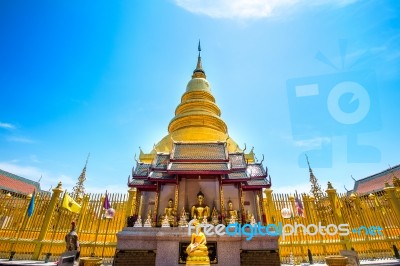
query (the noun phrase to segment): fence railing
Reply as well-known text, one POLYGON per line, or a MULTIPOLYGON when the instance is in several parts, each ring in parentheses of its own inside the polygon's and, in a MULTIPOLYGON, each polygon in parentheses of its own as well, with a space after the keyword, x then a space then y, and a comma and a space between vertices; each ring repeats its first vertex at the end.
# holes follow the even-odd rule
MULTIPOLYGON (((312 254, 314 262, 323 261, 326 256, 338 254, 340 250, 353 249, 357 251, 361 259, 383 258, 394 257, 393 245, 399 248, 400 242, 400 195, 399 188, 388 187, 380 194, 365 196, 338 194, 332 187, 328 188, 327 193, 316 199, 306 195, 274 194, 271 189, 266 189, 263 201, 264 213, 268 223, 287 225, 301 224, 307 227, 312 224, 325 226, 330 225, 349 224, 350 233, 344 237, 337 234, 304 234, 300 229, 299 234, 280 237, 279 244, 279 250, 282 263, 286 263, 293 258, 299 262, 308 262, 308 253, 312 254), (380 226, 382 230, 382 235, 365 232, 372 226, 380 226), (282 209, 290 210, 291 215, 286 219, 282 216, 282 209)), ((14 196, 10 197, 0 193, 0 258, 9 258, 11 252, 15 252, 14 259, 29 259, 43 260, 49 252, 53 261, 65 251, 65 237, 71 228, 71 221, 76 221, 77 231, 79 237, 81 257, 92 256, 101 257, 110 262, 115 254, 116 242, 116 233, 126 226, 127 218, 134 213, 136 201, 136 191, 130 189, 127 194, 107 194, 115 212, 115 216, 111 219, 105 219, 103 206, 104 194, 87 194, 81 199, 77 199, 82 207, 80 213, 76 214, 62 208, 62 201, 63 191, 60 183, 51 196, 47 194, 36 194, 35 199, 35 208, 32 216, 28 217, 27 212, 30 197, 14 196)))

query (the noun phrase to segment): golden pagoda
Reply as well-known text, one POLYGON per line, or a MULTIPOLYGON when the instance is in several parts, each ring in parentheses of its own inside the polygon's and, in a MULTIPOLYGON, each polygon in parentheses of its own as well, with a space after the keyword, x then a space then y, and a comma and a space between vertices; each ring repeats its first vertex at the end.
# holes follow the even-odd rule
POLYGON ((168 134, 157 143, 149 153, 140 152, 139 160, 132 171, 132 177, 129 181, 128 186, 137 189, 137 205, 134 215, 143 217, 150 213, 154 226, 160 226, 167 215, 171 226, 178 226, 179 222, 183 219, 181 213, 187 214, 187 219, 199 218, 199 213, 194 213, 193 208, 198 202, 198 196, 203 194, 202 205, 209 207, 210 213, 200 214, 202 219, 205 215, 209 222, 213 221, 226 224, 233 214, 234 220, 244 224, 253 214, 257 221, 265 221, 262 205, 262 189, 270 187, 267 170, 263 167, 262 162, 255 162, 253 148, 248 154, 229 136, 227 125, 221 118, 221 112, 212 93, 211 88, 202 65, 200 42, 199 41, 197 65, 182 97, 180 104, 176 107, 175 114, 168 126, 168 134))

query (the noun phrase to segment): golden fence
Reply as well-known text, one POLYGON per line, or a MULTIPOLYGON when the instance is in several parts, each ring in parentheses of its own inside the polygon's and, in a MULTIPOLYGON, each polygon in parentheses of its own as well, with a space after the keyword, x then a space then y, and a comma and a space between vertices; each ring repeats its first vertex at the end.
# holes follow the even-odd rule
POLYGON ((400 249, 400 197, 399 188, 388 187, 379 193, 362 196, 341 194, 337 194, 335 189, 329 183, 327 193, 322 195, 319 199, 305 195, 273 194, 271 190, 266 190, 266 196, 264 200, 264 207, 266 211, 267 223, 296 225, 295 223, 304 225, 306 227, 311 224, 326 226, 331 225, 348 224, 350 234, 342 236, 334 233, 335 229, 332 225, 329 229, 330 234, 322 235, 310 229, 315 235, 304 235, 300 227, 297 235, 286 236, 284 240, 281 235, 279 243, 279 250, 282 263, 297 262, 309 262, 308 253, 310 252, 314 262, 323 262, 328 255, 338 255, 340 250, 355 250, 361 259, 381 259, 394 257, 394 246, 400 249), (296 203, 296 196, 302 204, 304 215, 299 215, 296 203), (283 218, 281 209, 289 209, 291 214, 289 218, 283 218), (370 226, 381 227, 382 236, 370 226))
POLYGON ((30 218, 27 214, 30 198, 0 194, 0 258, 9 258, 11 252, 15 252, 14 259, 26 259, 45 260, 47 253, 51 254, 50 261, 56 260, 66 250, 65 237, 71 229, 71 222, 75 220, 79 239, 81 257, 94 256, 104 258, 104 262, 111 261, 115 253, 116 243, 116 235, 126 224, 127 211, 129 202, 133 206, 133 193, 125 194, 107 194, 115 213, 112 219, 105 218, 103 204, 105 194, 87 194, 79 201, 82 207, 80 213, 76 214, 62 208, 63 191, 60 183, 51 196, 44 194, 36 194, 34 212, 30 218))
MULTIPOLYGON (((264 212, 267 222, 283 226, 287 224, 302 224, 306 227, 311 224, 326 226, 330 224, 349 224, 350 232, 348 236, 331 235, 327 234, 303 235, 301 229, 299 234, 279 238, 279 250, 282 263, 287 263, 292 260, 299 262, 308 262, 308 252, 311 252, 314 262, 324 261, 325 256, 339 254, 339 250, 352 249, 357 251, 361 259, 384 258, 390 258, 394 256, 393 245, 400 249, 400 193, 399 188, 387 187, 382 192, 371 195, 362 196, 339 194, 329 185, 327 192, 318 199, 305 195, 276 194, 271 190, 267 188, 263 202, 264 212), (372 226, 381 226, 383 235, 366 234, 366 229, 372 226), (296 196, 302 204, 304 215, 299 215, 296 203, 296 196), (291 216, 283 219, 282 209, 290 210, 291 216), (360 229, 359 232, 351 229, 360 229)), ((27 211, 30 199, 24 196, 10 196, 0 193, 0 258, 9 258, 12 251, 15 252, 14 259, 26 259, 45 260, 46 254, 51 254, 50 261, 56 260, 65 250, 65 235, 71 230, 71 221, 76 221, 77 231, 79 237, 81 257, 94 256, 104 258, 104 262, 111 262, 116 250, 116 234, 127 224, 127 219, 134 211, 136 200, 136 192, 130 189, 127 194, 108 194, 111 205, 115 212, 115 216, 111 219, 105 219, 103 204, 105 194, 88 194, 79 200, 82 207, 80 214, 75 214, 60 207, 62 203, 63 191, 60 184, 53 191, 52 195, 38 193, 35 197, 35 206, 33 216, 27 217, 27 211)))

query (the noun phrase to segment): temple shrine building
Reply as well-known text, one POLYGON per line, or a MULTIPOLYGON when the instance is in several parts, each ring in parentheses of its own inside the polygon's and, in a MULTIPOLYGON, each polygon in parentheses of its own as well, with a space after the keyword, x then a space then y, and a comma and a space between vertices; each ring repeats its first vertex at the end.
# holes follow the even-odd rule
POLYGON ((132 171, 132 177, 129 181, 128 186, 137 189, 135 218, 151 216, 154 226, 160 226, 165 210, 173 208, 172 213, 174 218, 171 222, 171 226, 177 226, 184 212, 188 220, 194 218, 191 209, 198 203, 197 195, 203 195, 204 200, 203 204, 209 208, 208 220, 225 224, 231 210, 238 222, 242 223, 249 222, 252 216, 258 221, 265 221, 265 217, 262 207, 262 189, 271 187, 271 183, 267 169, 262 162, 256 162, 253 150, 246 152, 246 147, 242 148, 228 135, 228 127, 221 118, 221 112, 212 93, 210 84, 203 69, 199 46, 199 53, 196 67, 183 95, 180 104, 176 107, 175 114, 168 126, 168 134, 156 144, 149 153, 140 152, 139 159, 132 171))

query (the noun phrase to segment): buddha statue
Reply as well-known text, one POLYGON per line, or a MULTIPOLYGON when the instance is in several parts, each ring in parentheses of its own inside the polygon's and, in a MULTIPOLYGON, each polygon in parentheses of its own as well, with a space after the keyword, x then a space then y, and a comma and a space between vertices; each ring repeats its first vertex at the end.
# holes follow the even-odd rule
POLYGON ((246 210, 245 217, 245 221, 246 223, 250 223, 251 221, 251 217, 252 215, 248 212, 250 211, 246 210))
POLYGON ((142 222, 141 216, 139 215, 134 225, 134 227, 143 227, 142 222))
POLYGON ((171 199, 168 200, 168 204, 167 206, 164 210, 164 218, 168 219, 169 223, 173 226, 175 222, 175 217, 176 213, 174 209, 173 202, 173 200, 171 199))
POLYGON ((197 195, 198 204, 192 206, 191 211, 191 216, 192 218, 195 217, 199 220, 203 220, 204 217, 208 218, 210 214, 210 208, 206 205, 204 203, 204 194, 200 191, 197 195))
POLYGON ((147 219, 146 219, 143 227, 152 227, 152 223, 151 214, 152 213, 151 210, 150 210, 147 216, 147 219))
POLYGON ((187 227, 188 225, 186 218, 186 212, 184 207, 183 206, 181 213, 180 219, 179 222, 179 226, 182 227, 187 227))
POLYGON ((211 216, 212 218, 212 224, 215 225, 219 224, 219 221, 218 212, 214 206, 211 216))
POLYGON ((229 200, 228 203, 228 207, 226 213, 225 222, 228 224, 237 222, 238 218, 238 214, 237 210, 233 209, 233 204, 231 200, 229 200))
POLYGON ((254 226, 255 224, 256 226, 256 221, 254 216, 255 215, 251 214, 251 219, 250 224, 254 226))
POLYGON ((192 234, 191 238, 191 242, 186 249, 186 252, 188 255, 186 262, 186 265, 194 265, 198 264, 205 265, 209 265, 210 261, 208 255, 208 249, 206 245, 206 237, 204 233, 203 232, 203 227, 199 226, 199 224, 198 220, 194 220, 193 224, 196 228, 196 231, 192 234))

